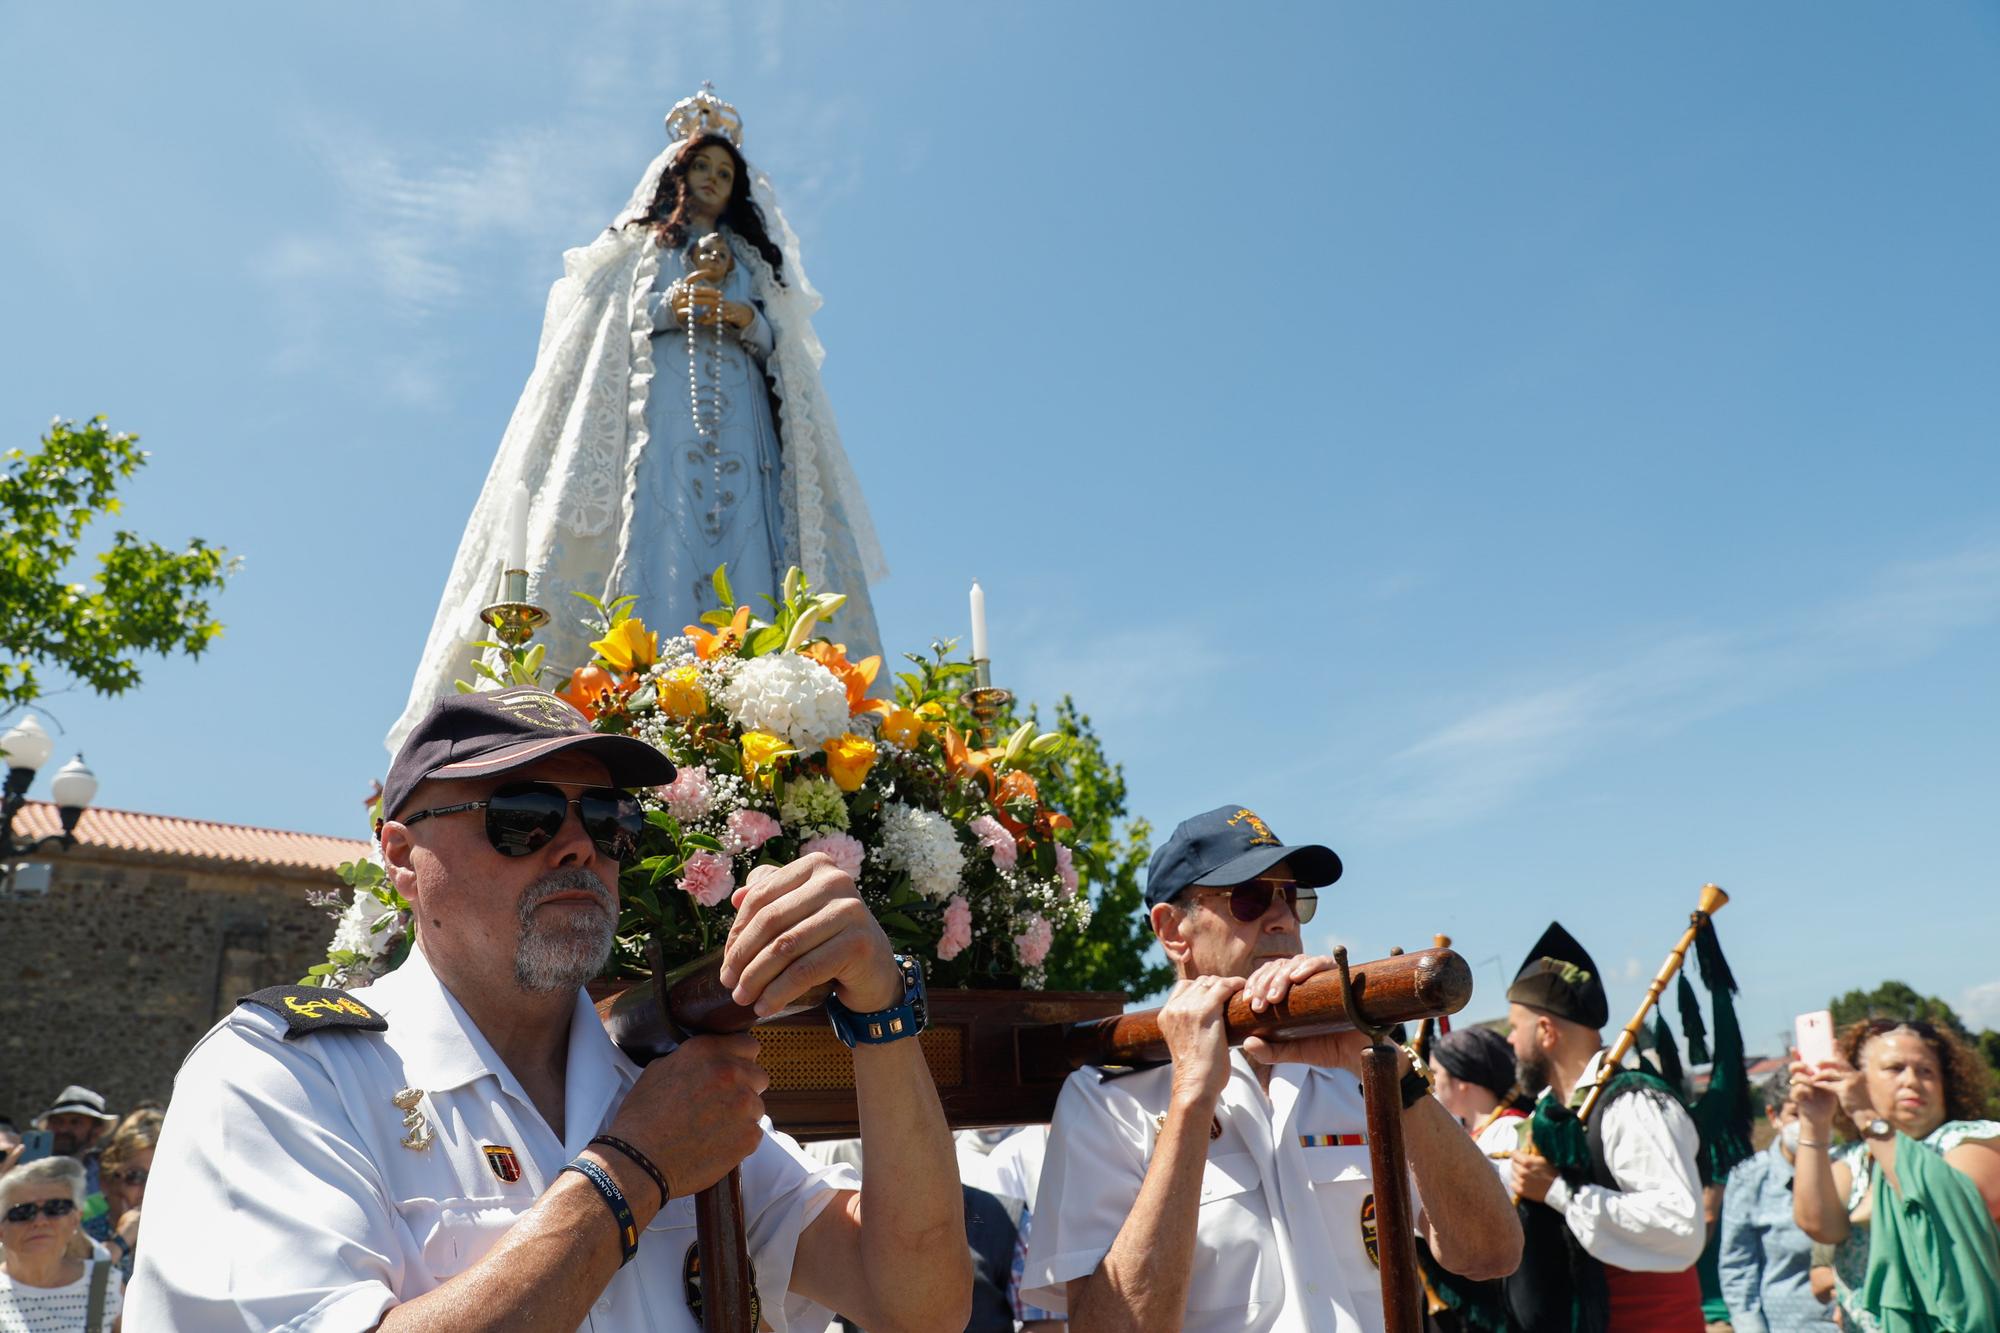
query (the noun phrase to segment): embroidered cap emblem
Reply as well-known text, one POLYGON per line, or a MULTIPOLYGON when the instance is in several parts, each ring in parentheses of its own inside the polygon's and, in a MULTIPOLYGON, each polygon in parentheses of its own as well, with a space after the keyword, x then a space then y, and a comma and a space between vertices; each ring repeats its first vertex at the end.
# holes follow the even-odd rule
POLYGON ((1240 809, 1226 822, 1231 826, 1247 821, 1256 834, 1250 840, 1249 845, 1281 845, 1279 840, 1260 817, 1246 809, 1240 809))
POLYGON ((520 1163, 514 1149, 505 1145, 483 1145, 483 1153, 493 1174, 504 1183, 514 1183, 520 1181, 522 1173, 520 1163))
POLYGON ((1365 1196, 1360 1209, 1359 1224, 1363 1246, 1372 1264, 1379 1268, 1380 1264, 1379 1236, 1378 1232, 1375 1195, 1371 1192, 1365 1196))
POLYGON ((519 721, 553 731, 573 732, 585 729, 581 718, 575 709, 551 695, 538 691, 524 690, 501 693, 494 698, 494 706, 519 721))
MULTIPOLYGON (((702 1321, 703 1311, 702 1282, 702 1267, 698 1241, 689 1245, 683 1264, 684 1301, 698 1323, 702 1321)), ((753 1268, 749 1294, 749 1324, 754 1327, 759 1324, 761 1313, 760 1298, 756 1288, 753 1268)))

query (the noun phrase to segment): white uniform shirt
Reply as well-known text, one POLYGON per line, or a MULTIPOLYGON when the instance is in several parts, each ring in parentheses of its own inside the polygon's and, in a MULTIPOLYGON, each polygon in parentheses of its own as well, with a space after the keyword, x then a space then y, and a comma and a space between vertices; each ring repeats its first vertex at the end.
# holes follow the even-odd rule
MULTIPOLYGON (((1573 1189, 1559 1177, 1551 1186, 1544 1202, 1564 1215, 1566 1224, 1589 1255, 1603 1263, 1635 1272, 1681 1272, 1696 1263, 1707 1239, 1696 1160, 1700 1136, 1686 1110, 1642 1093, 1627 1093, 1602 1106, 1605 1163, 1619 1188, 1615 1190, 1590 1183, 1573 1189)), ((1586 1088, 1594 1084, 1607 1052, 1600 1050, 1585 1068, 1576 1086, 1586 1088)))
MULTIPOLYGON (((1365 1138, 1365 1112, 1357 1078, 1343 1072, 1290 1063, 1273 1067, 1268 1102, 1244 1056, 1231 1052, 1231 1074, 1219 1101, 1198 1201, 1195 1258, 1182 1328, 1189 1333, 1260 1333, 1264 1330, 1369 1333, 1384 1327, 1379 1271, 1369 1252, 1374 1226, 1373 1186, 1365 1138)), ((1094 1273, 1123 1226, 1141 1188, 1170 1096, 1171 1065, 1106 1079, 1093 1069, 1078 1070, 1065 1084, 1050 1128, 1022 1285, 1023 1299, 1055 1312, 1066 1311, 1066 1283, 1094 1273)))
MULTIPOLYGON (((419 948, 398 971, 353 995, 388 1019, 387 1032, 326 1029, 287 1039, 285 1022, 263 1007, 240 1005, 196 1046, 177 1076, 147 1199, 146 1232, 128 1302, 127 1327, 148 1330, 360 1330, 372 1327, 391 1306, 430 1291, 477 1262, 551 1184, 562 1167, 608 1124, 640 1072, 612 1043, 581 991, 571 1021, 566 1073, 565 1140, 558 1140, 519 1083, 428 966, 419 948), (419 1108, 435 1140, 421 1151, 404 1147, 404 1114, 390 1099, 406 1086, 423 1090, 419 1108)), ((769 1134, 742 1166, 747 1233, 764 1317, 774 1329, 823 1327, 828 1312, 788 1292, 797 1237, 839 1189, 859 1185, 849 1168, 812 1165, 783 1135, 769 1134)), ((601 1333, 698 1329, 686 1303, 682 1268, 696 1239, 692 1198, 674 1198, 641 1234, 637 1255, 608 1283, 581 1326, 601 1333)), ((601 1220, 608 1240, 616 1225, 607 1207, 601 1220)))

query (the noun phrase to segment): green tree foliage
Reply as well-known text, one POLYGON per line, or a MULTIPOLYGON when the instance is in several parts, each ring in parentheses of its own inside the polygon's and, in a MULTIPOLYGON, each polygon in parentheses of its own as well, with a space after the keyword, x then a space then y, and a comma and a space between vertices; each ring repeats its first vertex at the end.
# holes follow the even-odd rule
POLYGON ((121 694, 141 682, 136 657, 144 653, 199 655, 223 630, 210 614, 209 598, 237 568, 224 551, 195 538, 177 551, 120 529, 99 555, 93 584, 66 581, 86 528, 98 518, 120 513, 116 487, 145 464, 149 455, 138 447, 136 434, 110 432, 101 416, 82 424, 55 420, 36 451, 9 450, 0 480, 0 605, 6 608, 5 636, 0 642, 0 711, 36 700, 44 691, 40 672, 53 669, 105 696, 121 694))
POLYGON ((1145 820, 1127 818, 1127 789, 1121 766, 1109 762, 1089 720, 1066 695, 1056 707, 1056 729, 1073 739, 1061 753, 1058 784, 1045 784, 1041 794, 1050 806, 1068 814, 1075 823, 1075 850, 1094 888, 1094 916, 1084 936, 1054 951, 1048 963, 1047 988, 1061 990, 1120 990, 1135 998, 1162 991, 1174 979, 1167 963, 1147 958, 1154 938, 1143 912, 1143 878, 1150 851, 1150 829, 1145 820))
POLYGON ((1853 990, 1830 1001, 1829 1008, 1837 1030, 1865 1018, 1878 1017, 1923 1020, 1945 1027, 1964 1037, 1972 1036, 1950 1005, 1941 999, 1923 995, 1902 981, 1890 980, 1869 991, 1853 990))

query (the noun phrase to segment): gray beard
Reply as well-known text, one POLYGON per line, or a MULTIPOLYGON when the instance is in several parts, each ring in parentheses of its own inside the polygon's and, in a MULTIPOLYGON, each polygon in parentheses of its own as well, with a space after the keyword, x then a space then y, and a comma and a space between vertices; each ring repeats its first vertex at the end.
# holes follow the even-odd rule
POLYGON ((542 994, 576 990, 601 972, 612 953, 616 906, 597 876, 578 867, 556 870, 524 888, 519 905, 520 932, 514 967, 516 983, 526 992, 542 994), (595 896, 602 909, 598 914, 566 913, 562 919, 537 920, 535 909, 552 895, 581 889, 595 896))

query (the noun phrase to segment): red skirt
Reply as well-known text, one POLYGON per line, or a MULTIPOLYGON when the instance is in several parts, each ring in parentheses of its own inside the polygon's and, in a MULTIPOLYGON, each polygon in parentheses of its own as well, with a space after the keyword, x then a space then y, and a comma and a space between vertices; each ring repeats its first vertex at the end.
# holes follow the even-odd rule
POLYGON ((1694 1267, 1675 1273, 1637 1272, 1604 1265, 1609 1297, 1609 1333, 1704 1333, 1705 1327, 1699 1277, 1694 1267))

